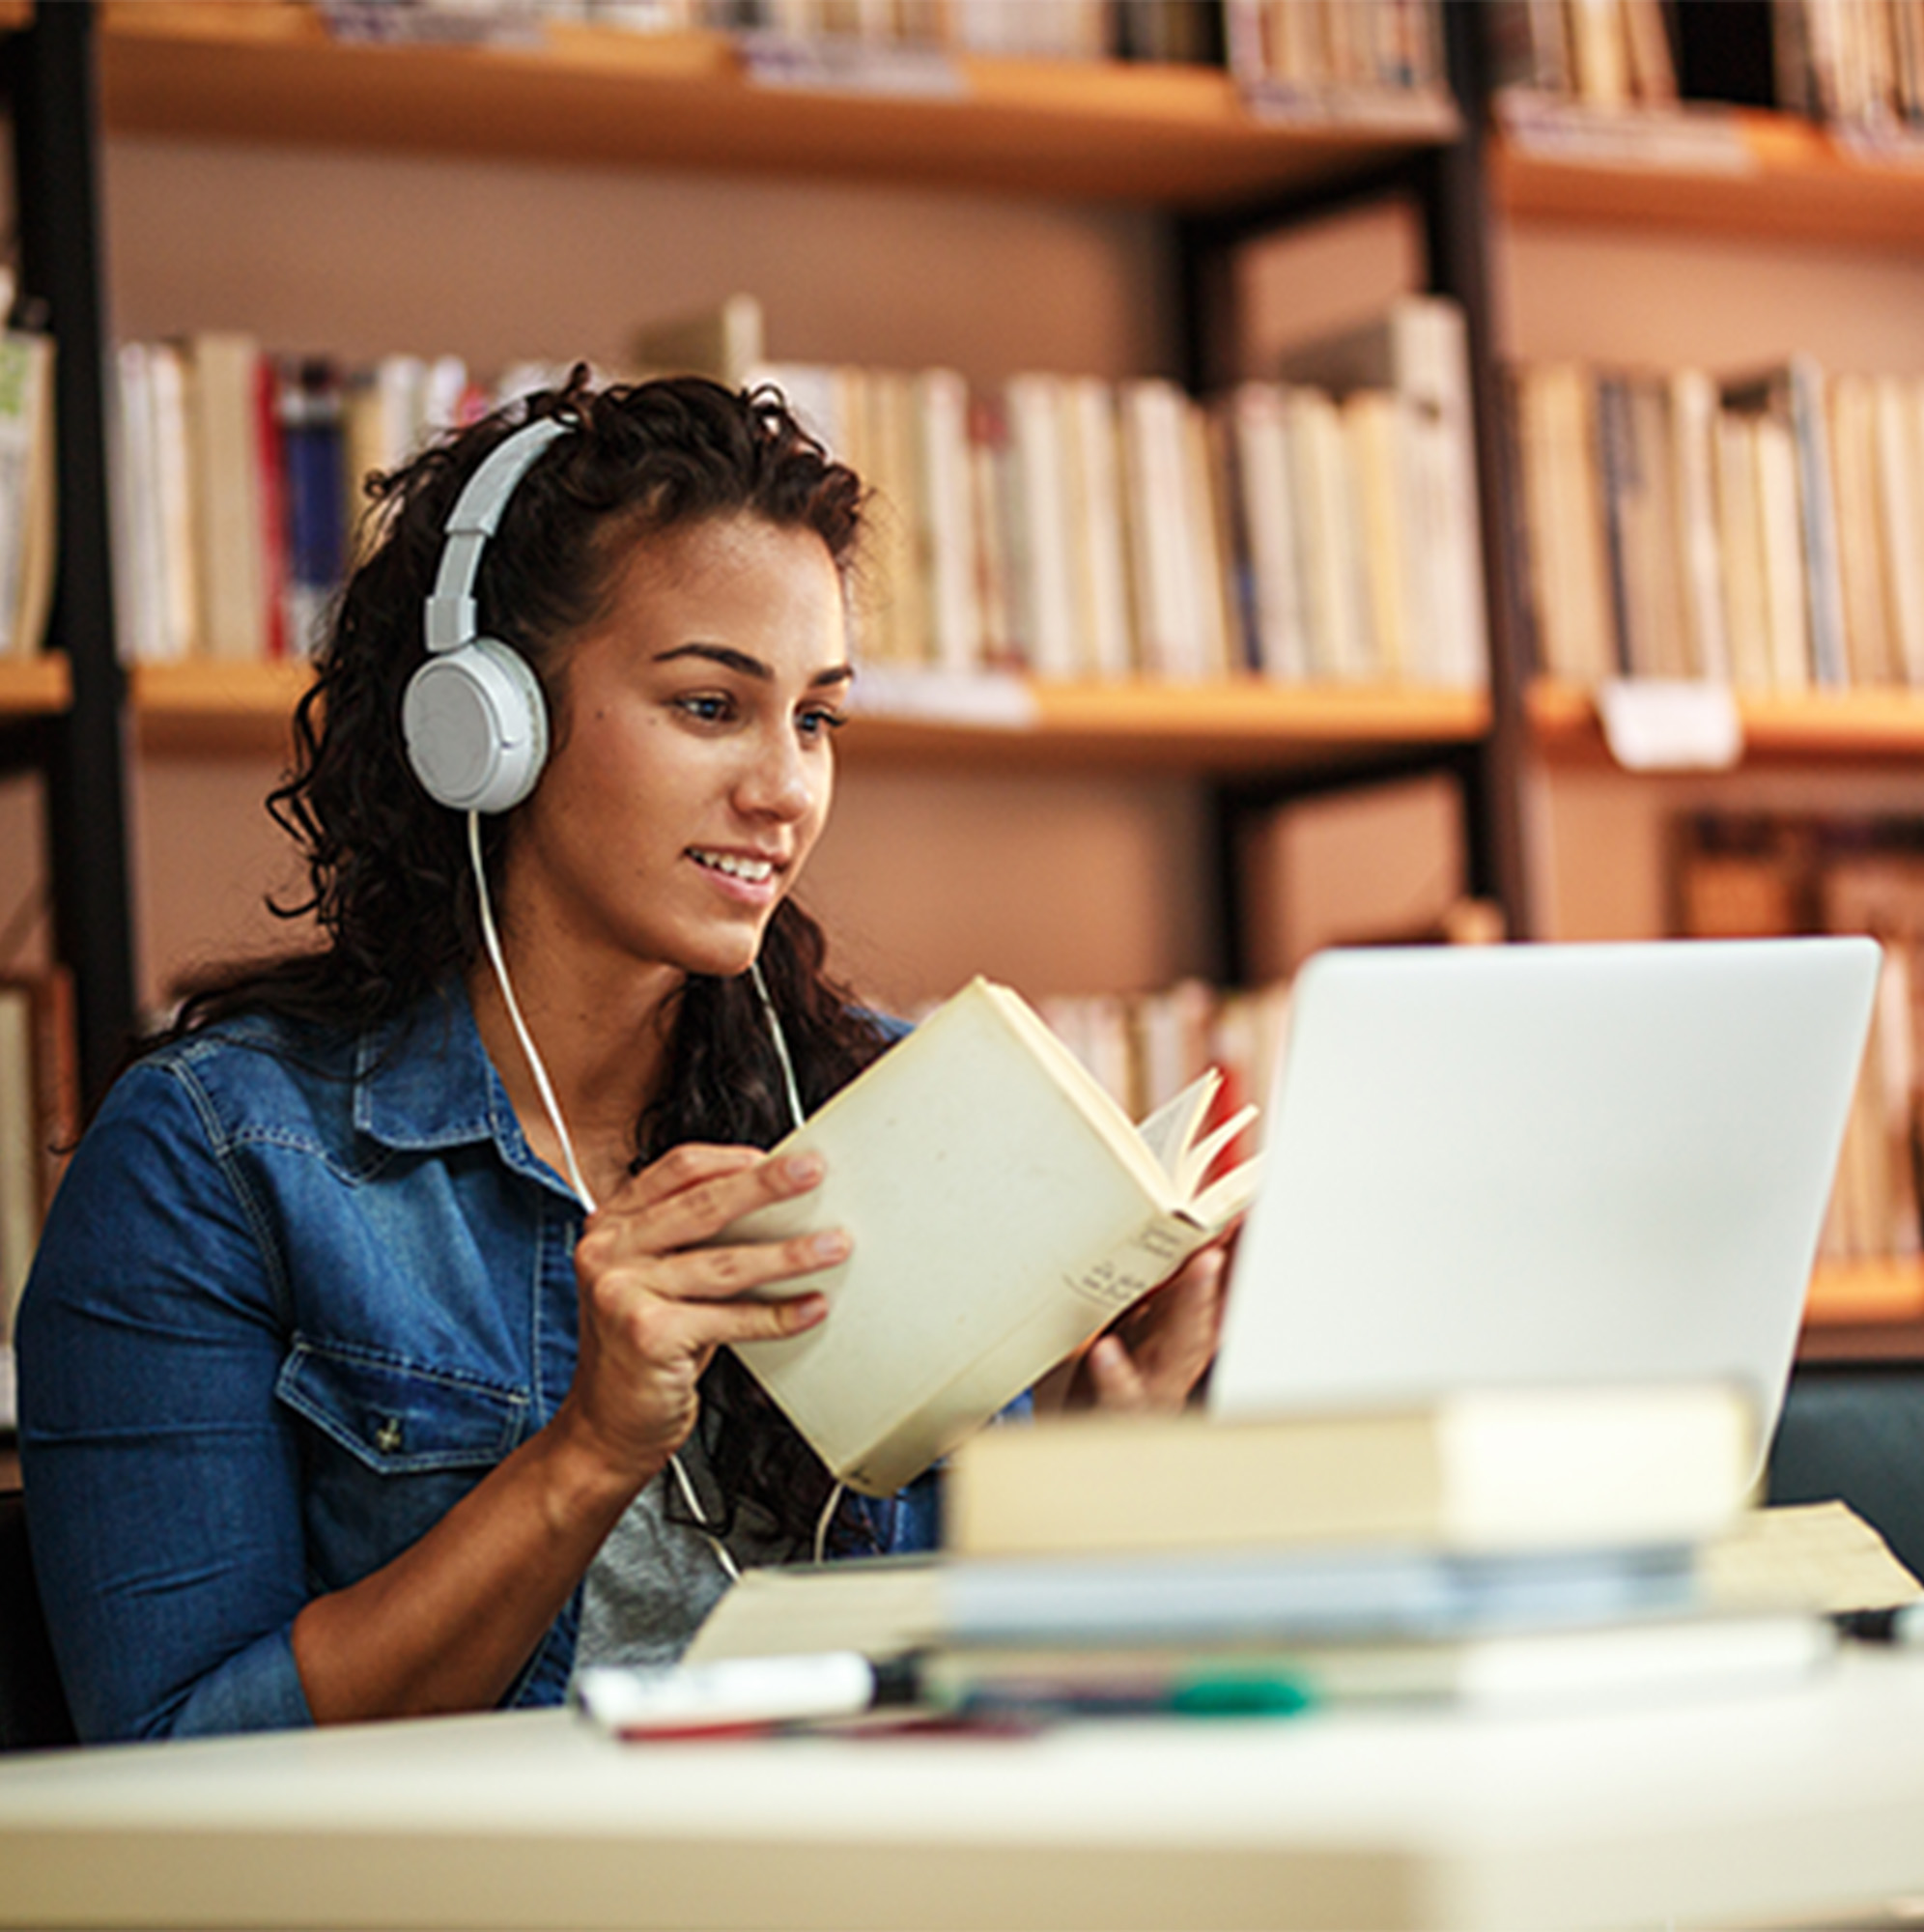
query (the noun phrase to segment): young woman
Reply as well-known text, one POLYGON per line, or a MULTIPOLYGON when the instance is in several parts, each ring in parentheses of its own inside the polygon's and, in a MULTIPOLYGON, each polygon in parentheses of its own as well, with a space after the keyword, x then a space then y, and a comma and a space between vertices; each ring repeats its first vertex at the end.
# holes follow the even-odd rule
MULTIPOLYGON (((580 373, 568 387, 480 422, 386 479, 377 540, 352 577, 297 723, 297 766, 271 805, 305 852, 318 945, 209 981, 109 1094, 56 1199, 18 1323, 23 1459, 38 1576, 75 1719, 84 1738, 180 1734, 556 1701, 580 1662, 671 1659, 741 1564, 927 1546, 934 1531, 926 1485, 887 1504, 843 1495, 725 1346, 803 1330, 828 1314, 821 1295, 750 1296, 840 1257, 844 1234, 756 1245, 705 1245, 747 1208, 812 1188, 820 1173, 760 1152, 885 1048, 891 1034, 823 977, 824 941, 790 895, 826 820, 848 681, 843 597, 863 513, 860 481, 801 431, 778 399, 686 379, 594 390, 580 373), (532 682, 527 769, 482 811, 455 809, 436 734, 462 724, 421 667, 480 631, 516 659, 485 675, 532 682)), ((1062 1397, 1146 1407, 1179 1404, 1213 1350, 1219 1263, 1207 1258, 1081 1359, 1062 1397)))

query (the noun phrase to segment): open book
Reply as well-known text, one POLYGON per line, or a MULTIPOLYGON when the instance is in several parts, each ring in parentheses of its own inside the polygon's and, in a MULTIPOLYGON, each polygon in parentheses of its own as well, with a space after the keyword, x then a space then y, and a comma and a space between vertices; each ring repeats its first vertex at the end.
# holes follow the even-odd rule
POLYGON ((740 1358, 841 1481, 863 1492, 886 1495, 919 1473, 1166 1278, 1234 1218, 1254 1192, 1253 1161, 1203 1186, 1212 1165, 1247 1124, 1254 1109, 1204 1131, 1220 1076, 1208 1074, 1137 1126, 1018 995, 978 978, 838 1094, 777 1151, 819 1151, 828 1170, 818 1190, 741 1218, 719 1239, 776 1238, 816 1228, 846 1227, 855 1245, 846 1263, 779 1284, 783 1294, 818 1288, 831 1298, 827 1321, 796 1337, 740 1346, 740 1358))

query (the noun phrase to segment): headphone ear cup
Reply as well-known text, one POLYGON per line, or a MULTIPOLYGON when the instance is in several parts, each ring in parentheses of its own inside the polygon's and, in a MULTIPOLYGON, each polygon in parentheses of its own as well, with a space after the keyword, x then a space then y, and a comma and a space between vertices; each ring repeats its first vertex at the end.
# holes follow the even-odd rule
POLYGON ((401 719, 410 765, 423 787, 438 803, 456 810, 496 813, 520 804, 534 787, 548 753, 548 724, 545 701, 538 680, 520 654, 495 639, 477 638, 454 650, 430 657, 413 674, 404 696, 401 719))

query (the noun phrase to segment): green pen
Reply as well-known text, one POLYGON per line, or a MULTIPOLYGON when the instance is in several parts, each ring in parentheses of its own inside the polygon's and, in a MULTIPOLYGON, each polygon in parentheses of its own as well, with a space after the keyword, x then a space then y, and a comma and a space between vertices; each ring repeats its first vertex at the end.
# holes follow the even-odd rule
POLYGON ((1314 1709, 1318 1700, 1311 1684, 1302 1676, 1278 1670, 1221 1667, 1183 1675, 1171 1690, 1166 1706, 1174 1714, 1194 1717, 1289 1717, 1314 1709))

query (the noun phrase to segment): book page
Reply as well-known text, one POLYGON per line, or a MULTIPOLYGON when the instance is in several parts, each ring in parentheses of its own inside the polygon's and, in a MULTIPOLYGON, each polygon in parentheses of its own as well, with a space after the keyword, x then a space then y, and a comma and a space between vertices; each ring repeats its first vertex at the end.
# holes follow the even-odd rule
POLYGON ((1772 1507, 1746 1512, 1730 1533, 1712 1542, 1702 1554, 1700 1569, 1708 1600, 1719 1609, 1773 1608, 1793 1605, 1834 1613, 1895 1607, 1924 1597, 1924 1588, 1896 1558, 1877 1531, 1840 1500, 1821 1504, 1772 1507))
POLYGON ((740 1658, 805 1654, 846 1649, 880 1659, 932 1642, 940 1635, 935 1557, 842 1560, 818 1567, 748 1569, 721 1599, 698 1629, 682 1661, 692 1664, 740 1658))
POLYGON ((1192 1189, 1182 1185, 1181 1175, 1185 1152, 1193 1143, 1221 1086, 1221 1070, 1213 1066, 1138 1123, 1137 1133, 1158 1163, 1185 1195, 1192 1189))

